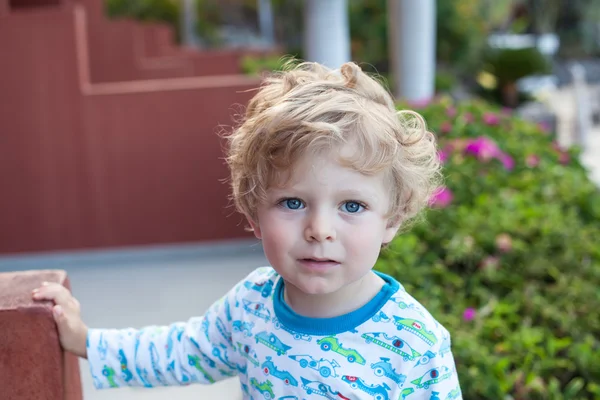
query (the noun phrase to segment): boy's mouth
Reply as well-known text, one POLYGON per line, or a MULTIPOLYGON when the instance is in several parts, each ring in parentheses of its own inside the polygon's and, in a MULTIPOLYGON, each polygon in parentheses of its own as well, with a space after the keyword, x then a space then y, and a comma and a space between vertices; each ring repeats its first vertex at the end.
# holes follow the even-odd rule
POLYGON ((298 261, 303 265, 310 268, 322 268, 333 267, 341 264, 337 261, 332 259, 326 258, 318 258, 315 257, 311 258, 303 258, 298 261))
POLYGON ((332 259, 324 258, 304 258, 303 261, 316 262, 330 262, 337 263, 337 261, 332 259))

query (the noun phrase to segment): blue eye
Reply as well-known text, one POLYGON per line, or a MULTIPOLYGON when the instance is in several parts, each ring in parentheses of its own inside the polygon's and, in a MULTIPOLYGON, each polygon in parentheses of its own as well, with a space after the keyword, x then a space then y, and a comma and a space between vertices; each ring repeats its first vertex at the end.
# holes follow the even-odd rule
POLYGON ((343 207, 344 211, 348 212, 349 213, 356 213, 364 209, 364 206, 359 203, 360 202, 352 201, 348 201, 344 203, 343 207))
POLYGON ((303 208, 303 205, 302 201, 296 198, 292 198, 288 199, 282 200, 280 204, 284 207, 293 210, 295 210, 303 208))

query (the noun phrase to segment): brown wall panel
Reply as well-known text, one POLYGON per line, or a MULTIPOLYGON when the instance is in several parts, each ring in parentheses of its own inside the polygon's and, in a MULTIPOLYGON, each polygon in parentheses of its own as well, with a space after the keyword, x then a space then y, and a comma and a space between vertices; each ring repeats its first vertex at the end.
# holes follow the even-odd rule
POLYGON ((0 52, 11 56, 0 59, 0 247, 0 253, 76 249, 223 239, 247 236, 241 218, 228 205, 228 186, 222 181, 227 175, 217 125, 231 125, 234 104, 244 105, 252 94, 246 90, 259 86, 258 81, 240 76, 197 77, 96 84, 87 80, 88 50, 84 10, 77 5, 12 13, 0 17, 0 52))

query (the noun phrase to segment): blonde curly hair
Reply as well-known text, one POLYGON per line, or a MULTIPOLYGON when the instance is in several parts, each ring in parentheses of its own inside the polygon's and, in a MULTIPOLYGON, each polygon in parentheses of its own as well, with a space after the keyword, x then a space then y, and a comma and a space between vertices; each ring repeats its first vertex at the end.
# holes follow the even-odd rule
POLYGON ((267 77, 255 96, 250 101, 239 126, 228 136, 227 162, 231 172, 232 197, 237 209, 249 219, 256 222, 257 208, 279 172, 289 170, 297 159, 307 151, 316 151, 351 142, 359 151, 351 157, 339 160, 342 164, 365 174, 373 174, 384 170, 391 177, 389 218, 393 225, 405 224, 420 213, 439 184, 440 164, 434 135, 427 131, 425 122, 419 114, 410 110, 397 111, 392 97, 378 81, 368 75, 355 63, 346 63, 338 70, 332 70, 320 64, 291 60, 283 70, 267 77))

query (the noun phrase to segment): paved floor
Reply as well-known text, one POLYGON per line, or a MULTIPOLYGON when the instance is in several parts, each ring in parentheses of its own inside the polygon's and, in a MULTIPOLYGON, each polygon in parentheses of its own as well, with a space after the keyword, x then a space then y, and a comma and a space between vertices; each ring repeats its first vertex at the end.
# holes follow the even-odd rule
MULTIPOLYGON (((190 316, 200 315, 216 300, 226 293, 231 287, 254 269, 267 264, 260 247, 243 242, 222 247, 216 252, 203 246, 196 249, 192 247, 153 249, 129 251, 125 254, 108 252, 104 253, 34 257, 0 258, 0 271, 54 268, 66 269, 70 277, 74 294, 81 303, 83 318, 90 327, 115 328, 138 327, 187 320, 190 316)), ((241 399, 241 392, 236 377, 210 386, 198 385, 152 389, 134 388, 94 390, 86 360, 81 360, 81 366, 84 400, 114 400, 215 399, 234 400, 241 399)))

